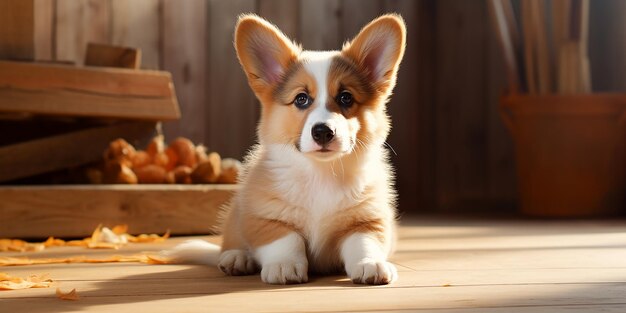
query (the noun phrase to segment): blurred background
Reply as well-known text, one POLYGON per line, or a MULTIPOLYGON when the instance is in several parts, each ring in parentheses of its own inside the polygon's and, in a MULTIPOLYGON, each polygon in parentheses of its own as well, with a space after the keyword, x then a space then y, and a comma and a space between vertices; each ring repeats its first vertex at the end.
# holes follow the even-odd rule
MULTIPOLYGON (((487 1, 475 0, 184 0, 57 0, 45 2, 38 19, 42 32, 37 33, 45 44, 37 51, 36 60, 69 61, 79 65, 84 61, 87 43, 92 42, 141 48, 142 68, 168 71, 172 73, 181 112, 180 120, 164 123, 165 138, 184 136, 228 157, 241 159, 255 140, 255 127, 259 114, 259 107, 238 64, 232 44, 233 27, 239 14, 253 12, 271 21, 306 49, 337 49, 371 19, 385 12, 399 12, 408 25, 408 46, 399 74, 398 84, 389 105, 394 127, 388 142, 393 148, 392 161, 396 168, 401 210, 405 212, 432 212, 483 211, 514 212, 518 198, 515 174, 515 162, 513 142, 500 117, 497 104, 507 85, 502 55, 489 16, 487 1)), ((589 55, 593 91, 626 92, 626 1, 620 0, 590 0, 589 21, 589 55)), ((512 1, 515 11, 519 13, 520 1, 512 1)))

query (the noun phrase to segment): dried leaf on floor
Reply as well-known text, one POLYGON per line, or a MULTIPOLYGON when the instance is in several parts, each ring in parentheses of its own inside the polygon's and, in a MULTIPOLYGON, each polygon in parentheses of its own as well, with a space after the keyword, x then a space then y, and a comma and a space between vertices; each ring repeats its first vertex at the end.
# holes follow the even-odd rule
POLYGON ((126 234, 129 242, 138 243, 153 243, 162 242, 169 238, 170 236, 170 232, 168 229, 167 232, 162 236, 160 236, 156 234, 143 234, 136 236, 134 236, 126 234))
POLYGON ((21 252, 40 251, 45 249, 45 245, 42 243, 29 243, 25 241, 16 239, 0 239, 0 252, 21 252))
POLYGON ((57 288, 56 290, 56 294, 59 299, 64 300, 71 300, 73 301, 81 299, 77 292, 75 288, 73 289, 69 292, 65 293, 60 290, 60 288, 57 288))
POLYGON ((88 258, 84 256, 76 256, 64 258, 31 258, 23 257, 19 258, 11 257, 0 257, 0 266, 19 266, 41 264, 75 263, 108 263, 131 262, 150 264, 171 264, 173 262, 167 258, 160 256, 152 255, 148 253, 143 254, 123 256, 125 255, 114 255, 102 258, 88 258))
POLYGON ((40 275, 32 275, 26 278, 16 277, 11 276, 5 273, 0 272, 0 290, 15 290, 33 288, 48 288, 53 281, 46 275, 38 276, 40 275))
POLYGON ((45 242, 39 243, 30 243, 22 240, 14 239, 0 239, 0 252, 23 252, 40 251, 49 247, 70 246, 77 246, 95 249, 118 249, 130 242, 135 243, 159 243, 164 241, 169 238, 170 234, 169 230, 162 236, 155 234, 142 234, 135 236, 128 234, 128 224, 117 225, 112 228, 105 227, 100 224, 96 228, 90 237, 78 240, 65 241, 61 239, 53 237, 49 237, 45 242))

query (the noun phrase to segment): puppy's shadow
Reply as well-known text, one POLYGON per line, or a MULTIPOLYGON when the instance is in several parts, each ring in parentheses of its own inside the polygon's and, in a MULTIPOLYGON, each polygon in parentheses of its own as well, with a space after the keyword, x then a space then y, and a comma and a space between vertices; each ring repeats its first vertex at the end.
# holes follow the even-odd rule
MULTIPOLYGON (((155 300, 178 299, 211 296, 223 294, 255 291, 260 292, 267 292, 285 290, 303 291, 320 288, 327 289, 342 289, 356 286, 344 275, 323 276, 315 274, 309 277, 309 282, 304 284, 280 285, 270 285, 262 282, 259 274, 244 276, 226 276, 216 268, 205 266, 192 266, 146 265, 163 267, 163 271, 156 273, 133 275, 97 282, 95 289, 83 291, 77 289, 81 299, 77 301, 61 301, 55 298, 34 298, 32 302, 22 298, 8 298, 2 299, 3 307, 12 308, 14 312, 43 312, 52 313, 63 312, 84 311, 89 307, 107 305, 148 302, 155 300)), ((64 289, 72 288, 72 282, 61 283, 64 289)), ((113 272, 115 267, 110 267, 113 272)))

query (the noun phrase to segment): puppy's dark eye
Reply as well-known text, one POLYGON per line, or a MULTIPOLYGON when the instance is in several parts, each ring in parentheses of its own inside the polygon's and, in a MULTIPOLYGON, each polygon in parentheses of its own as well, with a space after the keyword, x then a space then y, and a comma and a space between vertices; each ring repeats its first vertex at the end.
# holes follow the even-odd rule
POLYGON ((354 102, 354 101, 353 97, 351 93, 347 91, 342 91, 337 97, 336 102, 343 108, 348 108, 352 106, 354 102))
POLYGON ((299 93, 295 98, 293 104, 299 109, 305 109, 309 107, 311 102, 311 100, 308 94, 304 93, 299 93))

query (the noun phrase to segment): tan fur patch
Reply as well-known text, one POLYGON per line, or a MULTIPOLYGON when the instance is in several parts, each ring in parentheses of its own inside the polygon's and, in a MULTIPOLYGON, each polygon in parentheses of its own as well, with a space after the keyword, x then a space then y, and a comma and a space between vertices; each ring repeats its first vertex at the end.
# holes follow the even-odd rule
POLYGON ((368 104, 373 95, 374 91, 372 86, 361 69, 349 59, 343 56, 337 56, 332 61, 328 75, 327 87, 330 95, 327 105, 328 110, 332 112, 342 113, 347 117, 351 117, 356 110, 357 106, 368 104), (342 109, 336 101, 337 95, 345 90, 351 93, 355 102, 353 106, 346 110, 342 109))
POLYGON ((302 129, 307 117, 313 106, 305 110, 301 110, 294 106, 293 102, 296 96, 300 93, 305 92, 314 98, 317 92, 315 80, 304 68, 300 63, 296 63, 290 70, 283 80, 277 86, 272 93, 268 93, 262 100, 263 110, 259 131, 260 138, 266 141, 266 143, 295 145, 299 140, 302 129))
POLYGON ((296 60, 300 52, 300 48, 292 43, 284 34, 274 26, 266 21, 256 16, 248 15, 241 18, 238 22, 235 32, 235 48, 240 61, 248 78, 249 84, 255 93, 260 97, 269 90, 271 85, 275 83, 277 73, 271 73, 275 66, 266 64, 270 59, 276 61, 278 66, 285 70, 296 60))
POLYGON ((290 233, 295 231, 293 226, 283 221, 258 218, 248 216, 244 218, 242 225, 243 236, 250 247, 254 248, 262 246, 270 243, 285 236, 290 233))
POLYGON ((314 256, 316 262, 310 262, 316 266, 314 269, 320 272, 330 272, 340 270, 342 262, 340 256, 340 251, 343 241, 352 234, 359 233, 370 234, 376 238, 383 244, 392 240, 388 236, 389 232, 386 232, 390 226, 389 221, 385 222, 383 216, 377 216, 369 214, 366 210, 361 210, 360 206, 346 210, 333 216, 333 220, 323 228, 322 236, 327 240, 323 243, 324 249, 314 256))
POLYGON ((372 49, 381 48, 382 39, 392 35, 395 43, 393 50, 388 59, 382 60, 387 66, 382 79, 374 84, 375 88, 380 92, 387 94, 395 86, 396 73, 405 50, 405 39, 406 31, 402 17, 395 15, 386 15, 371 22, 363 28, 354 40, 344 46, 342 54, 352 60, 365 72, 367 76, 371 81, 373 74, 368 67, 370 61, 367 56, 372 53, 372 49))

